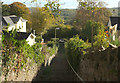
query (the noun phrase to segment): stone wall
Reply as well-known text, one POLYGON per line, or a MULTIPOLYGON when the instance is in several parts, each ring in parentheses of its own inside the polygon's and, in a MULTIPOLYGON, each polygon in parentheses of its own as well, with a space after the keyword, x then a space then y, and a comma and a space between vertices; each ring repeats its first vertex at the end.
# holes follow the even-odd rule
POLYGON ((84 79, 82 80, 89 81, 120 81, 119 77, 120 79, 120 47, 115 49, 113 49, 109 47, 109 48, 104 51, 100 51, 102 52, 95 50, 97 51, 93 52, 92 51, 86 55, 82 56, 81 55, 80 67, 78 73, 79 71, 79 75, 84 79))
MULTIPOLYGON (((0 82, 5 81, 5 80, 8 81, 30 81, 31 82, 35 76, 36 76, 38 71, 40 68, 42 64, 41 62, 41 65, 38 66, 37 64, 30 59, 28 58, 27 60, 26 67, 25 67, 18 72, 13 70, 12 68, 8 70, 10 71, 8 73, 6 77, 4 74, 2 74, 0 82)), ((49 58, 48 56, 47 61, 46 65, 47 63, 49 66, 52 60, 55 56, 55 54, 52 55, 52 56, 48 53, 49 58)), ((58 50, 57 48, 56 50, 58 50)), ((45 55, 46 56, 46 52, 45 55)), ((46 57, 45 58, 46 61, 46 57)))
MULTIPOLYGON (((32 81, 33 77, 35 76, 38 71, 38 67, 36 63, 31 63, 33 62, 29 59, 28 58, 27 66, 26 67, 22 69, 17 73, 17 71, 11 70, 9 70, 7 77, 6 75, 6 80, 9 81, 32 81)), ((5 75, 2 74, 1 79, 1 81, 5 81, 5 75)))

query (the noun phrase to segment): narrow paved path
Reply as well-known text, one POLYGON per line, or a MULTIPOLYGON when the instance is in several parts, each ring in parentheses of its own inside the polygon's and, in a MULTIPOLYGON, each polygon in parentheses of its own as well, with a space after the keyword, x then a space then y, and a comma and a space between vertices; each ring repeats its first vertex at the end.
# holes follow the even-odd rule
POLYGON ((76 76, 71 69, 68 64, 65 57, 64 48, 61 43, 57 56, 56 54, 56 56, 52 61, 50 66, 44 67, 43 65, 41 68, 38 72, 37 76, 32 80, 34 81, 75 81, 76 76))

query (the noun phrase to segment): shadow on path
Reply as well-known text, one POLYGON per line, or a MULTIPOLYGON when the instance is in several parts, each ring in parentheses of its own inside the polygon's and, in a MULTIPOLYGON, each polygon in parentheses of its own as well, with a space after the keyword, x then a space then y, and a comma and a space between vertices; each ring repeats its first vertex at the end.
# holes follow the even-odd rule
POLYGON ((65 55, 64 48, 64 44, 60 44, 59 48, 58 53, 54 59, 52 61, 50 66, 48 66, 44 67, 43 64, 37 74, 36 78, 35 76, 34 79, 32 81, 32 82, 37 81, 77 81, 75 80, 76 76, 75 75, 69 66, 66 60, 65 55))

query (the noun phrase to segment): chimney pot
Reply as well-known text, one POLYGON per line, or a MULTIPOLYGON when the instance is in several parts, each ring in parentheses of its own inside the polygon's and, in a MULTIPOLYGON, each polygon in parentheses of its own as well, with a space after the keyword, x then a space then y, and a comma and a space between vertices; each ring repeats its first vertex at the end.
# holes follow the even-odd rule
POLYGON ((35 30, 33 30, 33 34, 35 35, 35 30))

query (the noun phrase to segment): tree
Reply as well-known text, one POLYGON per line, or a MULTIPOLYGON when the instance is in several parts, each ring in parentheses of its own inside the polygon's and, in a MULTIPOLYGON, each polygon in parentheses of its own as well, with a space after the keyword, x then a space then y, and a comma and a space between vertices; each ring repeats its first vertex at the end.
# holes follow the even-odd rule
MULTIPOLYGON (((79 29, 78 30, 82 31, 83 29, 84 27, 85 29, 85 24, 87 21, 88 20, 93 20, 94 21, 103 23, 104 25, 108 25, 106 24, 108 20, 110 15, 107 9, 106 9, 104 4, 102 4, 104 3, 97 0, 93 0, 91 3, 91 0, 80 0, 79 2, 78 11, 76 17, 75 23, 75 27, 79 29), (106 19, 105 21, 103 20, 106 19)), ((93 27, 92 26, 91 35, 91 43, 93 47, 93 35, 94 35, 93 31, 93 27)))
POLYGON ((94 36, 95 42, 94 41, 94 46, 98 48, 98 49, 102 47, 103 46, 105 48, 109 47, 109 41, 108 34, 105 32, 104 27, 101 27, 101 29, 99 29, 97 35, 94 36))
POLYGON ((31 28, 31 22, 30 11, 28 7, 26 7, 26 5, 22 3, 18 2, 15 2, 9 5, 5 4, 2 6, 2 12, 3 16, 14 15, 21 17, 27 20, 28 20, 27 23, 27 29, 30 28, 31 28))
POLYGON ((10 9, 11 9, 9 5, 5 4, 3 5, 2 6, 2 14, 3 16, 7 16, 10 15, 10 9))
POLYGON ((93 20, 94 21, 103 23, 104 25, 108 25, 107 24, 109 17, 110 15, 111 17, 111 13, 106 7, 105 9, 105 5, 102 5, 105 3, 95 0, 93 1, 95 2, 90 2, 90 0, 85 0, 83 1, 79 1, 78 9, 77 10, 76 17, 74 19, 74 23, 73 24, 78 30, 82 30, 82 27, 83 29, 87 21, 88 20, 93 20))
POLYGON ((19 2, 15 2, 9 5, 11 8, 11 14, 12 14, 23 17, 24 18, 28 15, 30 15, 30 12, 29 8, 27 8, 25 4, 19 2))
POLYGON ((50 40, 50 39, 55 37, 55 28, 58 27, 60 28, 60 30, 56 30, 56 37, 61 39, 66 38, 68 39, 72 37, 77 34, 78 34, 78 31, 76 29, 69 25, 60 24, 56 26, 55 26, 48 30, 47 29, 47 33, 42 36, 46 39, 44 40, 48 39, 46 40, 50 40))
MULTIPOLYGON (((59 17, 58 14, 59 12, 60 14, 59 10, 59 6, 60 6, 58 2, 56 1, 58 0, 54 1, 48 0, 44 7, 43 8, 35 7, 37 8, 32 8, 32 11, 30 12, 29 8, 27 8, 25 4, 19 2, 15 2, 7 6, 10 7, 10 15, 14 15, 22 17, 27 20, 28 20, 27 25, 27 31, 28 29, 30 30, 31 28, 37 30, 35 31, 39 34, 43 31, 44 31, 48 28, 52 27, 53 23, 54 25, 56 24, 60 21, 58 20, 56 20, 58 17, 59 17), (55 23, 55 20, 57 21, 55 23)), ((36 2, 38 0, 32 0, 32 2, 36 2)), ((8 9, 7 7, 6 9, 8 9)))
POLYGON ((22 3, 18 2, 15 2, 9 5, 10 7, 10 13, 11 15, 15 15, 21 17, 22 17, 27 20, 28 20, 27 25, 27 29, 30 28, 31 28, 31 22, 30 11, 28 7, 26 7, 26 5, 22 3))
POLYGON ((53 24, 55 21, 53 18, 53 17, 52 13, 48 10, 47 11, 44 6, 43 8, 38 7, 34 7, 36 8, 32 8, 31 16, 32 22, 32 28, 37 31, 35 32, 40 35, 41 33, 42 32, 49 28, 53 26, 53 24))
POLYGON ((88 21, 86 20, 94 20, 94 21, 103 23, 104 25, 108 25, 107 24, 109 17, 110 15, 111 17, 111 12, 106 8, 102 8, 100 9, 95 11, 94 13, 95 13, 93 18, 93 16, 91 11, 82 9, 81 10, 77 10, 76 16, 75 16, 73 25, 77 27, 78 27, 79 31, 81 27, 82 28, 84 28, 82 27, 86 25, 84 24, 88 21))
POLYGON ((32 28, 36 30, 37 34, 39 34, 40 35, 42 31, 42 34, 44 34, 47 30, 48 29, 56 25, 61 22, 61 19, 59 15, 60 12, 59 9, 60 4, 59 6, 58 0, 54 1, 54 0, 53 1, 49 0, 47 0, 47 4, 43 5, 45 6, 41 8, 37 6, 37 7, 32 8, 31 18, 32 20, 32 28))
POLYGON ((85 40, 89 39, 87 40, 91 41, 92 40, 91 35, 90 35, 92 31, 92 27, 93 29, 93 36, 97 35, 99 33, 99 29, 100 30, 104 28, 104 25, 102 23, 93 21, 92 20, 88 20, 86 23, 86 25, 84 29, 83 27, 82 34, 82 38, 85 40))

